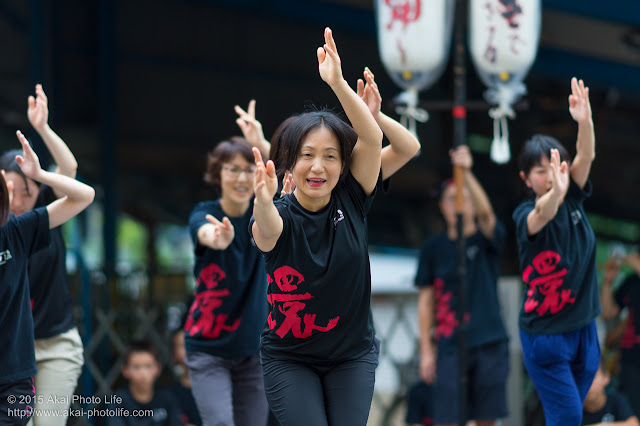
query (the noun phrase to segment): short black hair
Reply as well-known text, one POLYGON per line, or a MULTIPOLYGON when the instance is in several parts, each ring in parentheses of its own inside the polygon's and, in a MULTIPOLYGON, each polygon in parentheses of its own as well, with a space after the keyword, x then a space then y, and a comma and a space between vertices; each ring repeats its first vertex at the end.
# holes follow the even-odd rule
POLYGON ((150 353, 159 364, 160 362, 159 356, 156 347, 148 340, 144 339, 140 339, 131 341, 124 351, 123 356, 123 366, 127 366, 133 353, 150 353))
POLYGON ((236 155, 240 154, 248 162, 254 164, 254 158, 251 146, 245 138, 235 136, 226 140, 219 142, 215 148, 208 154, 206 171, 204 175, 204 181, 214 186, 219 192, 220 190, 222 165, 232 160, 236 155))
POLYGON ((317 129, 325 127, 335 135, 339 144, 342 163, 342 173, 340 179, 344 177, 344 171, 349 169, 352 152, 358 137, 354 129, 334 113, 326 109, 321 109, 300 114, 288 118, 278 127, 271 140, 271 147, 270 156, 275 164, 278 180, 282 181, 286 171, 291 171, 297 162, 303 143, 308 134, 317 129))
POLYGON ((520 153, 518 160, 518 165, 521 171, 526 175, 528 175, 532 168, 540 164, 540 161, 543 156, 550 160, 550 153, 551 149, 557 149, 559 152, 561 161, 570 161, 569 155, 566 149, 558 140, 551 136, 539 134, 535 134, 530 139, 526 141, 520 153))

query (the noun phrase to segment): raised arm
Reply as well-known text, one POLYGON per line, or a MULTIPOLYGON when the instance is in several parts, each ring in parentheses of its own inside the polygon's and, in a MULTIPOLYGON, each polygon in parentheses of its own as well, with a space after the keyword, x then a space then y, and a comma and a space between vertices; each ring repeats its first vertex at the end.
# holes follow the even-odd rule
POLYGON ((484 236, 489 240, 493 238, 496 222, 496 217, 489 198, 472 171, 473 159, 469 147, 464 144, 455 149, 450 151, 451 160, 453 165, 461 166, 464 171, 464 177, 465 183, 470 193, 472 203, 477 216, 477 223, 478 227, 484 236))
POLYGON ((535 235, 550 221, 554 218, 560 205, 564 199, 569 186, 569 172, 567 163, 564 161, 560 164, 560 156, 557 149, 551 149, 550 169, 549 172, 551 176, 552 186, 550 190, 536 200, 534 209, 529 214, 527 218, 527 232, 529 236, 535 235))
POLYGON ((235 120, 240 128, 246 140, 253 146, 257 147, 263 155, 263 158, 268 158, 269 156, 271 146, 269 141, 264 136, 264 135, 261 123, 255 118, 255 100, 251 100, 246 111, 236 104, 234 108, 239 117, 235 120))
MULTIPOLYGON (((37 97, 29 96, 28 101, 28 117, 31 124, 38 133, 47 147, 57 167, 55 172, 72 178, 76 177, 78 165, 74 156, 66 144, 48 125, 48 100, 41 84, 37 84, 35 89, 37 97)), ((59 198, 62 194, 55 192, 59 198)))
POLYGON ((366 82, 361 79, 357 80, 357 94, 365 103, 382 131, 389 141, 389 145, 381 149, 381 163, 382 179, 384 180, 390 177, 407 163, 417 154, 420 149, 420 144, 416 137, 407 129, 395 120, 381 112, 381 106, 382 100, 372 72, 367 68, 364 69, 364 78, 366 82))
POLYGON ((274 163, 269 159, 265 165, 259 150, 255 147, 252 148, 254 155, 256 167, 256 172, 254 180, 254 190, 255 196, 253 214, 255 221, 252 226, 252 230, 253 238, 258 248, 264 252, 269 252, 274 248, 283 230, 283 222, 278 211, 273 202, 273 198, 277 191, 278 186, 274 163))
POLYGON ((91 204, 95 196, 95 192, 93 188, 70 177, 60 174, 47 172, 40 167, 39 159, 22 133, 18 130, 17 135, 22 146, 23 152, 23 156, 16 156, 16 160, 25 176, 29 177, 41 183, 49 186, 58 193, 62 194, 63 197, 53 202, 47 206, 49 218, 49 228, 52 229, 62 224, 78 214, 91 204))
POLYGON ((340 59, 330 28, 326 28, 324 32, 325 44, 317 49, 317 54, 320 76, 331 88, 334 92, 359 138, 353 151, 350 170, 356 180, 360 183, 366 194, 371 194, 375 188, 379 176, 382 138, 382 132, 366 105, 343 78, 340 59))
POLYGON ((574 181, 582 189, 586 183, 590 172, 591 165, 595 158, 595 136, 590 103, 589 98, 589 89, 584 84, 582 80, 578 80, 574 77, 571 81, 572 92, 569 96, 569 110, 572 117, 578 124, 578 129, 576 147, 576 155, 571 165, 571 176, 574 181))

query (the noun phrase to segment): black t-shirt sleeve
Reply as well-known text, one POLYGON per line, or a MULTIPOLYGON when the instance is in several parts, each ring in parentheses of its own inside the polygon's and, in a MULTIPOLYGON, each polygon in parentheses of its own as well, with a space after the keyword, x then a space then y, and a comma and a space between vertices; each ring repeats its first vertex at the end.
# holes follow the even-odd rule
POLYGON ((565 198, 573 199, 579 202, 583 201, 587 198, 591 196, 592 192, 592 185, 590 180, 587 180, 584 187, 582 188, 579 187, 571 177, 570 179, 570 184, 565 198))
POLYGON ((520 204, 514 211, 513 216, 512 216, 515 223, 516 233, 516 239, 519 246, 524 245, 528 243, 533 241, 542 231, 538 232, 535 236, 529 237, 527 230, 527 219, 530 212, 535 208, 535 204, 533 200, 529 200, 520 204))
POLYGON ((381 183, 380 175, 376 186, 371 194, 367 195, 360 184, 350 172, 348 172, 344 179, 344 188, 346 192, 363 217, 367 215, 370 208, 373 202, 374 197, 381 183))
POLYGON ((614 299, 618 307, 623 307, 627 306, 628 302, 627 303, 628 296, 633 285, 640 285, 640 279, 636 273, 627 277, 620 286, 614 293, 614 299))
POLYGON ((418 287, 424 287, 433 285, 433 258, 435 246, 435 241, 433 237, 427 239, 420 253, 418 268, 414 284, 418 287))
MULTIPOLYGON (((206 247, 199 244, 198 237, 198 231, 204 224, 209 223, 206 219, 206 215, 210 213, 206 203, 198 203, 194 208, 190 215, 188 224, 190 237, 191 237, 193 245, 196 255, 201 255, 206 247)), ((222 218, 216 218, 220 220, 222 218)))
POLYGON ((34 253, 46 247, 50 244, 50 240, 49 219, 46 207, 39 207, 24 214, 17 217, 13 217, 13 221, 18 231, 20 243, 23 247, 26 254, 30 256, 34 253))

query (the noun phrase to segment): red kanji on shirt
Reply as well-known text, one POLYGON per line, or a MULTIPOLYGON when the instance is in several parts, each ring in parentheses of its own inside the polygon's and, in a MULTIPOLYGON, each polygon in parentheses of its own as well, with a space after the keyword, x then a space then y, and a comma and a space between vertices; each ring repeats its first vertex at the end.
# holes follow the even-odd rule
MULTIPOLYGON (((436 320, 437 322, 435 336, 436 341, 442 338, 446 338, 451 337, 456 328, 459 324, 459 321, 456 317, 456 312, 450 308, 453 297, 452 292, 444 292, 444 281, 440 278, 435 278, 433 284, 435 292, 435 297, 436 303, 435 307, 436 311, 436 320)), ((464 315, 464 319, 465 323, 469 321, 470 315, 467 311, 464 315)))
POLYGON ((191 307, 185 326, 185 330, 189 336, 201 335, 203 337, 213 339, 220 337, 221 333, 224 331, 228 332, 236 330, 240 325, 241 317, 230 323, 227 323, 228 318, 228 314, 217 313, 213 312, 223 304, 222 298, 231 294, 228 288, 214 290, 226 276, 223 270, 216 264, 210 264, 201 270, 200 274, 196 282, 196 289, 203 285, 205 286, 206 290, 197 292, 195 299, 191 307))
POLYGON ((523 281, 529 285, 529 289, 527 292, 527 298, 524 304, 525 312, 529 313, 534 310, 541 316, 548 312, 555 314, 561 311, 567 303, 575 303, 575 297, 571 297, 571 289, 565 289, 559 290, 564 282, 564 278, 567 274, 567 269, 557 270, 561 257, 558 253, 551 251, 543 251, 534 257, 532 264, 527 266, 522 275, 523 281), (540 276, 531 280, 531 275, 535 269, 540 276), (543 295, 542 302, 536 299, 536 291, 543 295))
POLYGON ((404 30, 409 24, 418 20, 421 13, 421 0, 385 0, 385 4, 391 7, 391 20, 387 25, 387 29, 391 29, 395 21, 400 21, 403 25, 404 30))
MULTIPOLYGON (((271 312, 266 320, 270 329, 274 329, 278 327, 275 333, 282 338, 291 331, 292 335, 296 338, 306 338, 310 336, 314 330, 325 332, 334 328, 338 324, 339 316, 329 320, 326 326, 322 326, 315 324, 316 314, 310 314, 306 313, 301 317, 298 313, 304 309, 307 303, 302 302, 313 298, 310 293, 290 293, 298 289, 298 286, 305 281, 303 276, 300 272, 289 266, 282 266, 275 270, 273 274, 277 287, 287 294, 276 294, 272 293, 268 295, 268 301, 272 308, 272 312, 277 306, 278 311, 285 316, 284 320, 278 325, 277 321, 273 319, 271 312), (304 328, 301 326, 304 322, 304 328)), ((274 281, 272 277, 268 274, 268 284, 271 285, 274 281)))

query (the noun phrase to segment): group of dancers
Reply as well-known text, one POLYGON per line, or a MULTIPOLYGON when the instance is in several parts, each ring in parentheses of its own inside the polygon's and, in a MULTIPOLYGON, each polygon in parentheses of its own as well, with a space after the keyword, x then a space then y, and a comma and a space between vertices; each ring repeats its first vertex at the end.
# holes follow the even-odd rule
MULTIPOLYGON (((384 181, 410 161, 420 149, 419 141, 400 124, 380 111, 381 97, 372 72, 366 67, 354 91, 342 75, 341 59, 330 28, 325 28, 323 45, 317 48, 319 75, 335 94, 350 124, 329 110, 315 109, 287 118, 267 141, 255 116, 255 101, 245 110, 237 106, 238 124, 244 136, 219 142, 207 158, 205 180, 219 192, 219 198, 198 204, 189 217, 189 231, 195 245, 195 294, 185 325, 186 360, 195 399, 204 425, 265 425, 270 410, 281 425, 365 425, 369 416, 379 352, 371 310, 371 277, 368 252, 367 214, 384 181), (383 149, 383 135, 390 142, 383 149)), ((543 403, 547 425, 580 425, 584 399, 598 368, 600 354, 594 321, 600 310, 595 262, 595 238, 582 205, 590 193, 589 172, 596 153, 588 87, 573 78, 568 110, 578 125, 576 155, 571 162, 564 147, 551 136, 536 135, 526 142, 520 156, 520 177, 533 194, 514 211, 521 272, 526 285, 519 322, 525 365, 543 403)), ((93 201, 94 189, 73 179, 78 165, 67 147, 46 125, 46 96, 38 85, 35 99, 29 98, 29 118, 45 142, 58 166, 57 174, 44 171, 25 138, 17 132, 24 153, 2 164, 1 248, 3 350, 0 356, 0 416, 22 425, 27 420, 7 415, 7 395, 39 395, 54 382, 57 393, 72 392, 82 364, 82 347, 68 309, 68 285, 64 280, 64 243, 58 242, 60 224, 81 212, 93 201), (38 109, 44 116, 34 122, 31 112, 38 109), (19 198, 29 201, 17 210, 19 198)), ((498 255, 506 234, 477 178, 472 174, 470 150, 463 146, 451 152, 452 163, 465 168, 465 231, 471 297, 481 300, 465 317, 469 332, 470 358, 478 383, 471 381, 471 391, 476 395, 469 414, 480 425, 489 424, 506 415, 507 338, 497 302, 498 255)), ((445 183, 440 203, 448 231, 424 244, 416 283, 420 288, 421 359, 420 372, 425 381, 436 384, 437 424, 457 424, 456 350, 450 342, 458 326, 450 296, 455 286, 455 226, 454 185, 445 183)))

